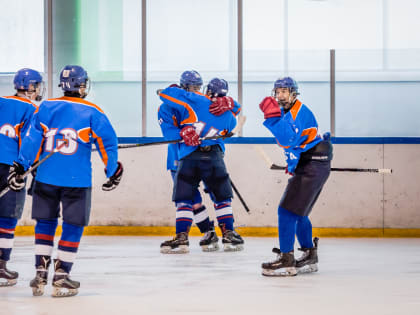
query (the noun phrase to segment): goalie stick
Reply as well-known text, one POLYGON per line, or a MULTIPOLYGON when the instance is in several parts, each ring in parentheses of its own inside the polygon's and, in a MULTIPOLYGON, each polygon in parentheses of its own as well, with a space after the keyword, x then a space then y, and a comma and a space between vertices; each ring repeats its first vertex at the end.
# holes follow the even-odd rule
MULTIPOLYGON (((228 133, 224 135, 218 135, 209 137, 205 137, 199 139, 202 141, 207 140, 212 140, 229 138, 233 136, 239 132, 242 128, 246 120, 246 116, 242 115, 240 115, 238 119, 238 122, 236 126, 233 130, 228 133)), ((165 140, 167 141, 163 141, 144 143, 131 144, 123 145, 118 145, 118 149, 123 149, 140 147, 156 145, 168 144, 175 143, 182 143, 185 141, 181 140, 165 140)), ((97 149, 93 149, 92 151, 97 151, 97 149)))
MULTIPOLYGON (((64 142, 48 154, 43 158, 34 164, 22 175, 22 179, 26 178, 30 173, 36 169, 48 159, 53 155, 59 151, 63 146, 67 144, 67 141, 64 141, 64 142)), ((10 189, 9 186, 6 186, 0 193, 0 198, 4 196, 10 189)))
MULTIPOLYGON (((392 169, 369 168, 336 168, 332 167, 330 171, 341 172, 366 172, 373 173, 388 174, 392 174, 392 169)), ((266 162, 270 169, 275 170, 285 170, 287 166, 281 166, 274 163, 271 160, 265 152, 260 146, 254 146, 254 147, 257 151, 263 158, 266 162)))

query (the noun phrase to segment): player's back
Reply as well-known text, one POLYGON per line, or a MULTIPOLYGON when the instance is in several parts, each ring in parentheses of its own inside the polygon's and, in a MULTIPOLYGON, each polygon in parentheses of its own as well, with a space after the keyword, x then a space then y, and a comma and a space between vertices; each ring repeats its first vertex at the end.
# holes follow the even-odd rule
POLYGON ((30 101, 24 98, 15 96, 7 96, 3 97, 0 97, 0 147, 1 147, 0 154, 0 163, 12 165, 14 160, 17 158, 19 151, 19 146, 28 126, 33 113, 36 109, 36 106, 30 101))
POLYGON ((55 154, 39 167, 37 176, 37 180, 46 183, 59 186, 76 187, 87 187, 91 186, 91 150, 93 141, 97 142, 102 159, 106 162, 109 154, 116 154, 117 146, 117 139, 114 131, 103 111, 99 107, 92 103, 76 97, 62 97, 60 98, 47 100, 42 103, 34 117, 33 124, 38 124, 37 129, 42 129, 44 140, 42 149, 41 158, 56 148, 60 148, 59 153, 55 154))

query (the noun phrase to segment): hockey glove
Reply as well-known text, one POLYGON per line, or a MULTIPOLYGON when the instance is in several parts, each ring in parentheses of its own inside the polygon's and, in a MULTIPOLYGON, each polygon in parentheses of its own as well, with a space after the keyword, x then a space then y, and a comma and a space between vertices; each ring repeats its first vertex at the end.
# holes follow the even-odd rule
POLYGON ((261 110, 264 114, 264 119, 270 118, 273 117, 281 117, 281 112, 280 107, 277 101, 272 97, 265 97, 259 106, 261 110))
MULTIPOLYGON (((117 162, 118 166, 117 169, 113 175, 107 180, 107 182, 102 185, 102 190, 106 191, 110 191, 115 189, 119 184, 121 180, 123 173, 123 166, 121 162, 119 161, 117 162)), ((106 170, 105 168, 105 172, 106 174, 106 170)))
POLYGON ((188 146, 198 146, 201 142, 198 135, 195 130, 192 126, 187 126, 183 128, 182 128, 180 132, 180 135, 184 141, 184 143, 188 146))
POLYGON ((226 111, 231 110, 234 108, 234 102, 233 98, 228 96, 213 98, 212 103, 209 108, 210 113, 217 116, 221 115, 226 112, 226 111))
POLYGON ((286 166, 285 173, 286 174, 287 174, 291 176, 292 176, 296 175, 292 172, 289 172, 287 167, 286 166))
POLYGON ((23 176, 25 172, 24 167, 20 164, 16 162, 15 161, 11 167, 10 166, 9 174, 7 179, 9 188, 14 191, 21 191, 25 186, 25 182, 23 176))

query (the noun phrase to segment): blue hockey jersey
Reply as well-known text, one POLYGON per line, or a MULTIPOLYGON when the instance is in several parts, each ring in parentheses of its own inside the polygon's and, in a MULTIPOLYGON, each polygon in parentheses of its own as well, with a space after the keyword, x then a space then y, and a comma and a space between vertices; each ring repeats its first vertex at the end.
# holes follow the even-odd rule
POLYGON ((6 96, 4 97, 0 97, 0 152, 0 163, 11 165, 17 159, 22 141, 29 127, 31 118, 37 107, 30 101, 24 98, 15 96, 6 96))
MULTIPOLYGON (((158 120, 163 134, 165 129, 173 129, 173 132, 179 132, 179 113, 166 104, 162 104, 159 108, 158 113, 158 120)), ((179 144, 168 144, 167 165, 167 170, 177 171, 179 157, 178 156, 179 144)), ((234 107, 232 110, 232 112, 235 117, 239 114, 241 110, 241 106, 238 102, 234 101, 234 107)), ((202 95, 201 92, 197 94, 202 95)))
MULTIPOLYGON (((201 138, 225 134, 231 131, 236 125, 236 119, 233 113, 229 111, 219 116, 215 116, 209 112, 209 106, 212 103, 209 98, 200 93, 188 92, 182 89, 175 87, 168 87, 160 93, 160 98, 164 104, 176 112, 179 117, 178 123, 180 127, 176 128, 168 127, 168 123, 163 125, 163 120, 159 120, 164 137, 168 140, 181 140, 179 133, 182 128, 188 125, 193 126, 201 138)), ((180 160, 197 149, 197 146, 190 146, 180 143, 178 152, 180 160)), ((224 143, 222 139, 202 141, 200 146, 217 145, 224 151, 224 143)))
POLYGON ((37 157, 42 158, 57 147, 62 148, 42 164, 38 169, 36 180, 48 184, 67 187, 88 187, 92 186, 91 165, 91 156, 92 142, 95 144, 106 168, 107 177, 113 176, 117 168, 118 152, 117 137, 115 132, 104 112, 96 105, 80 98, 64 96, 60 98, 43 101, 32 119, 28 135, 24 138, 18 160, 26 169, 30 166, 37 157))
POLYGON ((282 117, 274 117, 266 119, 263 126, 267 127, 274 136, 279 146, 280 146, 284 149, 289 172, 293 173, 299 161, 301 153, 310 149, 323 140, 321 138, 318 134, 318 124, 313 114, 308 107, 303 104, 298 99, 290 110, 290 111, 285 114, 283 108, 281 109, 282 113, 282 117))

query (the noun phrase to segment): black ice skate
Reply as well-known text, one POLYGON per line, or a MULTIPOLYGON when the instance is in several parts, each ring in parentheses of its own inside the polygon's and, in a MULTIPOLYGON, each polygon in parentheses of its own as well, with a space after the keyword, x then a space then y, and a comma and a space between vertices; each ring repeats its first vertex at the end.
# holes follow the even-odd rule
POLYGON ((18 274, 19 276, 18 272, 12 271, 7 269, 6 265, 7 263, 7 261, 3 260, 0 259, 0 287, 3 286, 12 286, 16 284, 17 282, 18 274))
POLYGON ((41 259, 41 265, 37 266, 36 269, 36 275, 34 279, 30 281, 30 288, 31 286, 33 292, 33 296, 42 296, 44 293, 44 288, 47 283, 48 275, 48 271, 51 260, 50 256, 42 256, 41 259))
POLYGON ((302 256, 298 259, 296 261, 296 268, 299 274, 317 272, 318 270, 318 265, 317 267, 318 259, 317 252, 318 246, 318 242, 319 238, 315 237, 313 241, 315 247, 311 248, 299 248, 299 250, 303 252, 302 256))
POLYGON ((55 258, 54 262, 55 272, 52 285, 53 285, 53 289, 52 296, 55 297, 69 297, 78 294, 78 289, 80 286, 80 282, 69 279, 69 274, 61 268, 61 261, 55 258))
POLYGON ((200 241, 199 244, 204 252, 209 252, 216 251, 219 249, 218 240, 214 227, 214 222, 210 222, 210 230, 206 232, 200 241))
POLYGON ((176 234, 176 236, 171 240, 165 241, 160 245, 161 249, 160 252, 166 254, 182 254, 187 253, 189 252, 189 248, 188 233, 187 232, 183 232, 176 234))
POLYGON ((222 232, 223 238, 222 237, 222 242, 224 246, 224 251, 239 251, 243 250, 243 247, 244 241, 236 231, 226 229, 225 224, 219 224, 219 226, 222 232))
POLYGON ((274 261, 261 264, 263 269, 261 273, 265 276, 295 276, 297 273, 296 267, 296 262, 294 258, 294 252, 292 251, 288 253, 283 253, 277 248, 273 248, 272 251, 278 255, 274 261))

